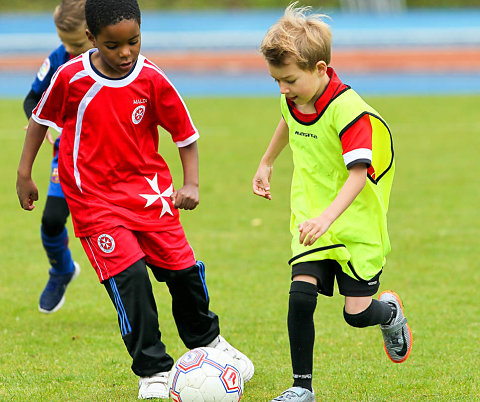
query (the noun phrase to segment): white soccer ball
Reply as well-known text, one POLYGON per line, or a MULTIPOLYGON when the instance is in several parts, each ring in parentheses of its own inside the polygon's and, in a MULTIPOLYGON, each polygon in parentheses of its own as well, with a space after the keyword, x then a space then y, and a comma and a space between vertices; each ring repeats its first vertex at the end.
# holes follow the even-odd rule
POLYGON ((170 372, 169 381, 170 396, 174 402, 237 402, 241 399, 243 392, 243 380, 238 369, 234 366, 233 359, 226 353, 216 349, 208 347, 201 347, 189 351, 179 358, 170 372))

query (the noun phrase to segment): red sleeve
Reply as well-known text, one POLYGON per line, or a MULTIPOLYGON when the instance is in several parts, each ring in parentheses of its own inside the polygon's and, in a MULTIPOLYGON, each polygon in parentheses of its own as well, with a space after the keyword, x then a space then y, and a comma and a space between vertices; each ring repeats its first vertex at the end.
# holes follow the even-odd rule
POLYGON ((182 98, 173 85, 166 76, 159 72, 159 79, 156 81, 155 110, 159 125, 170 133, 174 142, 180 147, 186 146, 196 141, 199 137, 198 132, 191 118, 188 110, 182 98))
POLYGON ((49 126, 61 133, 63 126, 64 102, 68 86, 68 82, 65 82, 65 77, 59 69, 54 75, 48 88, 43 94, 41 99, 35 108, 32 113, 32 117, 37 123, 49 126))
POLYGON ((358 163, 364 163, 369 167, 372 162, 372 128, 369 115, 365 114, 348 126, 340 135, 343 152, 342 152, 345 164, 349 168, 358 163))

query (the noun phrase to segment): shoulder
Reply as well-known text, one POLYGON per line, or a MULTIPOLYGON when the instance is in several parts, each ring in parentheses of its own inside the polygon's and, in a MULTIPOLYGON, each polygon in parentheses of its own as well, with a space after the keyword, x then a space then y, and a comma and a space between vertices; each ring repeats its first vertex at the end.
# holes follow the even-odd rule
POLYGON ((50 73, 50 76, 67 60, 65 54, 67 54, 65 48, 62 44, 55 49, 46 57, 37 73, 37 76, 40 81, 43 81, 50 73))
POLYGON ((343 107, 347 108, 350 104, 366 104, 363 100, 354 89, 353 89, 349 87, 337 95, 333 100, 332 98, 332 104, 336 107, 343 107))
POLYGON ((69 82, 76 74, 84 69, 81 57, 81 55, 59 66, 52 78, 52 81, 60 81, 69 82))
POLYGON ((70 54, 66 52, 65 46, 62 44, 55 49, 50 53, 49 57, 48 57, 50 61, 52 66, 55 70, 60 66, 62 65, 70 59, 70 54))
POLYGON ((364 114, 373 113, 374 109, 370 107, 360 95, 352 89, 350 88, 343 92, 333 100, 330 106, 331 116, 334 120, 338 120, 347 123, 364 114))
POLYGON ((150 82, 155 91, 160 91, 164 95, 172 96, 177 97, 181 97, 180 93, 172 82, 162 69, 158 67, 155 63, 144 57, 143 62, 142 71, 141 73, 144 79, 150 82))
POLYGON ((74 74, 79 71, 84 70, 84 64, 83 66, 82 56, 80 55, 65 63, 59 67, 58 72, 62 72, 62 74, 74 74))
POLYGON ((65 46, 62 44, 61 44, 51 52, 50 56, 55 57, 59 57, 67 55, 69 55, 66 50, 65 46))
POLYGON ((143 60, 143 72, 148 75, 153 79, 154 78, 168 81, 168 79, 166 75, 163 71, 163 70, 150 60, 149 59, 144 57, 143 60))

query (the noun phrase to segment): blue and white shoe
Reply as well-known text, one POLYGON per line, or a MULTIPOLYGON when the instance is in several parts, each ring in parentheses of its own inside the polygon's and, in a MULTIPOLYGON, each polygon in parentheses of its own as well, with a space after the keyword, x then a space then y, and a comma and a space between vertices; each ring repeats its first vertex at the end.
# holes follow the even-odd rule
POLYGON ((282 393, 282 394, 269 402, 277 402, 281 401, 288 402, 315 402, 315 397, 314 392, 302 387, 291 387, 282 393))
POLYGON ((73 273, 67 274, 59 274, 55 273, 50 270, 49 274, 50 276, 46 286, 41 294, 39 304, 39 311, 43 313, 52 313, 58 311, 63 305, 65 301, 65 292, 69 283, 79 275, 80 271, 80 267, 78 263, 74 262, 75 269, 73 273))

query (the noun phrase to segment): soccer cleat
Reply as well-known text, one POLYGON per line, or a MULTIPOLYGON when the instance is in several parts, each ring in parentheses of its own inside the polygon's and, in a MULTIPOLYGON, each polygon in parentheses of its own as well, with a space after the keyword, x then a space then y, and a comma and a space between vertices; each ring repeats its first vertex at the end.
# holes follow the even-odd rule
POLYGON ((254 373, 254 366, 250 359, 231 345, 220 335, 209 344, 205 346, 212 347, 219 350, 226 352, 234 360, 236 367, 239 371, 245 383, 251 379, 254 373))
POLYGON ((150 399, 152 398, 169 399, 169 385, 168 387, 169 372, 160 372, 148 377, 139 377, 139 390, 138 399, 150 399))
POLYGON ((314 392, 302 387, 291 387, 282 393, 281 395, 270 401, 271 402, 283 401, 288 402, 315 402, 315 397, 314 392))
POLYGON ((65 274, 59 274, 55 273, 50 270, 49 274, 50 276, 46 286, 41 294, 39 302, 39 311, 43 313, 52 313, 58 311, 63 305, 65 301, 65 292, 69 283, 79 275, 80 271, 80 267, 78 263, 74 262, 74 267, 75 269, 73 273, 65 274))
POLYGON ((379 301, 385 302, 390 304, 396 308, 396 314, 391 323, 390 324, 380 325, 383 335, 385 352, 392 362, 396 363, 400 363, 406 360, 410 353, 412 346, 412 334, 403 311, 403 306, 399 296, 394 291, 383 291, 379 297, 379 301))

